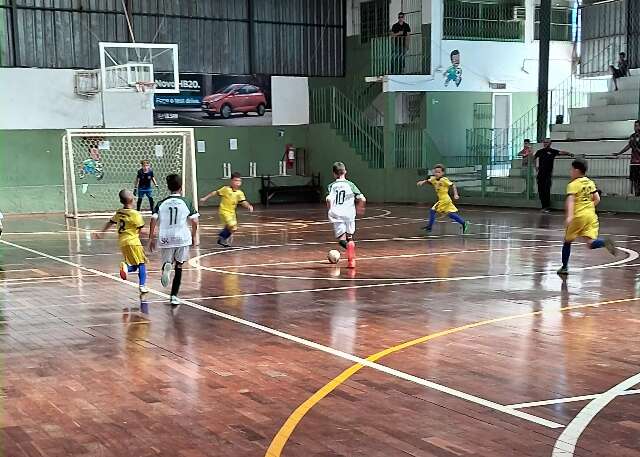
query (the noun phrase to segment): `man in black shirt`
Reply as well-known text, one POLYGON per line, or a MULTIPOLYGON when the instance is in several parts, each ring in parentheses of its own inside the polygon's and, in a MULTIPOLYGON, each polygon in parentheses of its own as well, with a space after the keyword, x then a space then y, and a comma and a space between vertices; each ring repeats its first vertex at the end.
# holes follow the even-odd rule
POLYGON ((551 208, 551 191, 554 162, 555 158, 560 155, 573 156, 572 154, 566 151, 562 151, 551 148, 551 141, 548 137, 543 140, 543 148, 537 151, 534 156, 537 173, 537 178, 538 192, 542 207, 542 212, 550 212, 551 208))
POLYGON ((391 30, 392 42, 392 74, 401 74, 404 72, 405 62, 405 55, 409 45, 409 36, 411 29, 409 25, 404 20, 405 16, 403 12, 398 13, 398 21, 393 25, 391 30))
POLYGON ((634 123, 634 133, 629 138, 628 144, 619 152, 614 154, 614 157, 618 157, 626 152, 626 151, 631 150, 630 170, 629 178, 631 183, 631 194, 637 197, 640 197, 640 120, 636 120, 634 123))

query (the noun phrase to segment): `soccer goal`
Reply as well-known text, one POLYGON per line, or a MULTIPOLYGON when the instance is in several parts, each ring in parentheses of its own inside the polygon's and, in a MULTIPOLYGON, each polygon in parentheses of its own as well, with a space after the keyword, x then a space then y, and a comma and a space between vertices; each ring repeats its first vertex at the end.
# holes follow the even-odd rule
MULTIPOLYGON (((133 189, 137 174, 143 160, 148 160, 159 185, 159 189, 153 188, 153 197, 156 202, 169 195, 165 179, 168 174, 177 173, 183 177, 183 195, 192 199, 197 210, 197 186, 194 135, 193 128, 149 128, 147 129, 68 129, 62 139, 65 215, 71 218, 111 215, 120 205, 117 193, 122 189, 133 189)), ((144 199, 142 209, 148 209, 148 199, 144 199)))

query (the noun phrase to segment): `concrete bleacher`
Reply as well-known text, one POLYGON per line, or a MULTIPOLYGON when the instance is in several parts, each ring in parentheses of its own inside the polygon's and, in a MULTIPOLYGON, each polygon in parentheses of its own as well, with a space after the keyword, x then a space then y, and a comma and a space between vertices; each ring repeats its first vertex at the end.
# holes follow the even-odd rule
POLYGON ((619 91, 614 91, 611 83, 608 92, 601 92, 593 93, 588 96, 588 106, 581 108, 571 108, 570 113, 570 122, 566 124, 555 124, 551 126, 551 138, 556 141, 573 141, 611 139, 626 139, 633 131, 633 125, 638 116, 638 103, 640 87, 640 70, 634 69, 628 77, 618 79, 619 91))
MULTIPOLYGON (((630 157, 628 153, 616 159, 612 156, 627 145, 628 138, 634 131, 634 122, 638 117, 638 101, 640 89, 640 70, 632 70, 631 76, 618 79, 619 91, 614 91, 611 83, 608 92, 591 93, 588 97, 588 106, 583 108, 574 108, 570 110, 570 123, 551 125, 553 148, 569 152, 588 161, 589 165, 588 173, 596 182, 605 195, 618 196, 628 196, 630 190, 628 181, 630 157)), ((522 160, 518 158, 507 164, 508 175, 490 178, 490 189, 498 192, 520 194, 526 191, 527 170, 522 167, 522 160)), ((569 175, 571 159, 559 157, 556 161, 552 186, 552 194, 564 194, 569 175)), ((533 144, 534 151, 542 148, 542 144, 533 144)))

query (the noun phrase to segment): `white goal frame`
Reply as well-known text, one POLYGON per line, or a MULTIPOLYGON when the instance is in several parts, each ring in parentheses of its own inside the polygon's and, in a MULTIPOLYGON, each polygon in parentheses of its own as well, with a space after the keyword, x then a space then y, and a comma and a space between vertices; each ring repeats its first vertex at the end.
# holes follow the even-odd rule
MULTIPOLYGON (((193 206, 198 211, 197 167, 196 166, 195 141, 194 128, 168 128, 111 129, 67 129, 62 138, 62 153, 64 188, 65 216, 69 218, 92 217, 102 217, 112 215, 118 207, 118 196, 114 194, 114 206, 112 211, 80 212, 78 208, 78 185, 76 181, 76 170, 74 164, 74 156, 73 139, 81 137, 90 138, 100 137, 105 139, 119 137, 165 137, 169 136, 180 137, 182 141, 182 156, 181 173, 184 185, 182 191, 182 195, 191 198, 193 206)), ((158 181, 164 180, 165 176, 157 176, 158 181)), ((132 177, 136 170, 132 170, 132 177)), ((130 183, 127 188, 131 187, 130 183)))

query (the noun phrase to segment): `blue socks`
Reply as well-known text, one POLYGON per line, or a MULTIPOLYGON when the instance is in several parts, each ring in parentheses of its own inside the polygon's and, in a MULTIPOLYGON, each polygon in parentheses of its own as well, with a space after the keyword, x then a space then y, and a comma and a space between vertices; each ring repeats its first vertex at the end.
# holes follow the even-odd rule
MULTIPOLYGON (((571 242, 567 242, 565 241, 562 248, 562 264, 563 268, 567 268, 571 252, 571 242)), ((592 241, 589 245, 590 249, 595 249, 602 248, 606 245, 603 239, 598 238, 592 241)))
POLYGON ((571 252, 571 243, 566 241, 563 245, 562 250, 562 266, 567 269, 569 259, 571 252))
POLYGON ((128 264, 127 269, 129 273, 133 272, 138 271, 139 277, 139 284, 143 287, 146 283, 146 275, 147 277, 146 265, 143 263, 139 265, 129 265, 128 264))
POLYGON ((143 287, 146 283, 146 279, 147 273, 146 268, 146 264, 143 263, 139 265, 139 284, 143 287))
POLYGON ((230 237, 232 233, 231 232, 227 227, 223 227, 225 228, 220 232, 219 231, 219 235, 222 239, 226 239, 230 237))
POLYGON ((448 213, 449 218, 458 223, 464 226, 465 222, 463 218, 462 218, 456 213, 448 213))
POLYGON ((436 212, 434 209, 430 209, 429 212, 429 218, 427 228, 429 230, 431 230, 433 225, 435 221, 436 216, 436 212))

